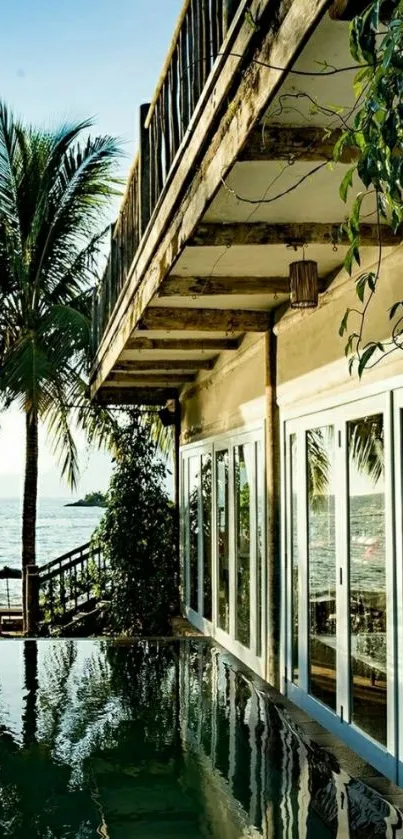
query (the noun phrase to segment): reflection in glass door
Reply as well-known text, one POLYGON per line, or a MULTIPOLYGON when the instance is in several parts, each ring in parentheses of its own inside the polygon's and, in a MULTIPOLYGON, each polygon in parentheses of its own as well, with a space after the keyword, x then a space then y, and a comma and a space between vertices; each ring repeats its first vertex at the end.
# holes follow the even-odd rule
POLYGON ((190 457, 188 465, 189 471, 189 520, 188 524, 189 528, 189 603, 190 607, 193 611, 198 612, 199 600, 199 494, 200 472, 200 456, 190 457))
POLYGON ((382 395, 289 421, 286 426, 287 478, 287 517, 286 521, 288 577, 288 641, 287 666, 289 695, 336 733, 340 734, 356 749, 384 772, 393 773, 396 740, 394 699, 396 624, 394 619, 395 583, 393 540, 390 401, 382 395))
POLYGON ((385 529, 384 425, 383 414, 375 414, 348 422, 348 454, 349 566, 351 686, 351 714, 353 722, 379 742, 387 745, 387 617, 385 529))
POLYGON ((235 492, 236 564, 235 580, 236 584, 236 621, 235 636, 238 641, 246 647, 250 648, 251 588, 251 568, 253 560, 253 539, 252 535, 254 500, 254 480, 253 443, 236 446, 234 450, 234 488, 235 492))
POLYGON ((217 524, 216 533, 217 542, 218 578, 218 626, 228 634, 230 629, 229 572, 229 456, 228 450, 223 450, 216 453, 216 520, 217 524))
POLYGON ((212 520, 212 458, 210 453, 202 455, 201 482, 202 510, 202 539, 203 561, 203 608, 202 612, 205 619, 211 621, 212 619, 212 576, 211 572, 212 564, 212 530, 211 526, 212 520))
POLYGON ((308 495, 308 574, 309 608, 308 616, 309 626, 308 636, 309 650, 309 693, 336 711, 336 568, 335 521, 335 483, 334 478, 335 456, 335 437, 333 425, 308 430, 306 438, 307 450, 308 495))
POLYGON ((219 642, 262 676, 265 672, 264 608, 266 587, 265 563, 266 551, 266 512, 264 427, 259 426, 252 430, 235 433, 210 443, 205 442, 182 450, 183 468, 182 472, 183 540, 186 587, 186 613, 192 623, 200 629, 214 635, 219 642))
POLYGON ((298 503, 297 480, 298 472, 297 449, 297 435, 294 433, 290 435, 290 464, 289 469, 290 481, 289 504, 289 519, 290 541, 289 547, 291 570, 291 600, 290 604, 291 620, 291 666, 292 682, 297 686, 299 682, 299 563, 298 540, 298 503))

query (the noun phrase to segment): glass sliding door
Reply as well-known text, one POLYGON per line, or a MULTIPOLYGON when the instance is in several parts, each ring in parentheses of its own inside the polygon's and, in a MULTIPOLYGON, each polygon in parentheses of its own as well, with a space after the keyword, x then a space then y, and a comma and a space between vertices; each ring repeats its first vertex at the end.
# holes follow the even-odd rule
POLYGON ((201 477, 202 519, 202 540, 203 562, 203 608, 202 612, 205 619, 211 622, 212 618, 212 529, 212 457, 210 453, 205 453, 202 457, 201 477))
POLYGON ((200 517, 199 491, 200 479, 200 456, 190 457, 188 462, 189 474, 188 482, 189 536, 189 606, 195 612, 199 612, 199 539, 200 517))
POLYGON ((183 457, 182 477, 183 533, 183 554, 185 565, 184 577, 186 582, 185 599, 186 607, 190 611, 189 618, 202 630, 209 629, 208 622, 212 621, 212 504, 212 453, 202 448, 183 457))
POLYGON ((352 721, 377 741, 387 745, 387 694, 388 690, 387 667, 387 595, 385 529, 384 420, 383 414, 375 414, 347 422, 348 457, 349 581, 350 635, 351 709, 352 721))
POLYGON ((218 573, 218 597, 217 620, 218 625, 224 632, 229 633, 230 627, 230 585, 229 524, 229 453, 227 449, 216 453, 216 533, 217 541, 216 545, 218 573))
POLYGON ((253 528, 254 496, 254 472, 253 443, 236 446, 234 450, 234 481, 235 503, 235 528, 236 532, 235 545, 235 551, 236 569, 235 573, 236 591, 236 613, 235 638, 243 645, 249 648, 251 643, 250 623, 251 617, 251 571, 254 547, 252 532, 253 528))
POLYGON ((289 505, 289 520, 290 542, 289 546, 291 571, 291 622, 291 664, 292 682, 297 685, 299 681, 299 565, 298 538, 298 518, 297 465, 297 435, 294 433, 290 435, 290 466, 289 470, 290 480, 289 505))
POLYGON ((239 432, 199 445, 184 447, 182 451, 182 479, 183 537, 182 541, 186 584, 186 613, 192 623, 201 630, 213 635, 225 647, 261 675, 265 674, 264 608, 266 587, 265 563, 266 551, 266 512, 264 430, 262 424, 251 431, 239 432))
POLYGON ((255 443, 255 451, 256 463, 255 463, 257 503, 257 548, 256 571, 256 583, 257 591, 256 610, 257 614, 256 627, 256 655, 261 658, 262 652, 262 629, 263 617, 264 573, 265 542, 264 544, 266 530, 265 523, 265 502, 264 479, 263 450, 262 440, 255 443))
POLYGON ((396 617, 395 567, 392 491, 392 432, 390 395, 381 395, 288 421, 286 425, 286 514, 285 529, 287 536, 287 680, 289 696, 392 778, 396 751, 396 617))
POLYGON ((309 673, 309 693, 321 701, 335 711, 336 707, 336 555, 335 532, 335 482, 334 477, 335 455, 335 435, 333 425, 308 430, 306 435, 307 455, 308 511, 308 583, 309 609, 308 613, 309 673))

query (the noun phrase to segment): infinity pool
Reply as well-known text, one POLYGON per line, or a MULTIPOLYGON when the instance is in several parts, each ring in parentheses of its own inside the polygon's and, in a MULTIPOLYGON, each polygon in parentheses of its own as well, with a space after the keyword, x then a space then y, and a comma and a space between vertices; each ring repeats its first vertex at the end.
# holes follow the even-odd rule
POLYGON ((244 839, 327 839, 331 837, 396 837, 401 826, 400 814, 361 783, 350 779, 322 752, 301 739, 280 707, 276 706, 230 656, 203 639, 166 642, 143 642, 124 644, 100 641, 4 641, 0 643, 0 837, 19 839, 86 839, 93 836, 108 839, 244 839))

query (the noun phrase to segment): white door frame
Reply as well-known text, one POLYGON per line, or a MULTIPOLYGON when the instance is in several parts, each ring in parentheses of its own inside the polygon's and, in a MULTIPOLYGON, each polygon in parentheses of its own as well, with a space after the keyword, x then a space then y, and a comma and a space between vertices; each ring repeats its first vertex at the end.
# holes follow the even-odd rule
MULTIPOLYGON (((261 587, 261 656, 256 655, 256 644, 257 576, 256 572, 257 552, 257 520, 258 510, 257 485, 258 467, 264 472, 262 484, 264 493, 263 510, 267 510, 265 485, 266 456, 265 445, 265 422, 261 421, 242 429, 238 429, 226 434, 221 434, 200 443, 189 444, 181 448, 181 455, 183 482, 182 506, 184 513, 183 550, 184 575, 187 582, 184 608, 186 616, 193 625, 205 634, 211 635, 224 647, 257 673, 264 678, 266 670, 266 651, 267 647, 266 626, 266 537, 267 515, 263 516, 261 587), (188 551, 189 547, 188 478, 189 460, 193 457, 201 458, 206 452, 212 456, 212 592, 213 601, 212 621, 207 621, 201 613, 203 590, 203 552, 201 528, 199 528, 199 611, 195 612, 189 605, 189 572, 188 551), (251 506, 253 513, 250 525, 252 542, 250 576, 250 615, 251 649, 246 648, 235 637, 236 615, 236 574, 234 463, 234 454, 236 446, 252 443, 254 447, 253 487, 251 493, 251 506), (230 625, 228 634, 218 626, 218 567, 217 542, 216 453, 228 450, 229 463, 228 523, 229 527, 229 581, 230 625), (262 462, 257 465, 256 444, 260 443, 262 462)), ((201 496, 201 482, 198 492, 201 496)), ((201 500, 199 498, 199 517, 201 500)))
POLYGON ((285 458, 284 473, 286 480, 283 531, 285 538, 284 545, 286 554, 284 559, 286 610, 285 622, 286 640, 285 659, 286 691, 292 699, 331 731, 344 739, 347 744, 391 778, 396 779, 396 682, 395 579, 393 529, 393 486, 391 393, 384 392, 329 409, 313 411, 297 418, 282 419, 285 458), (383 747, 351 722, 349 654, 350 645, 349 592, 348 496, 348 471, 346 433, 347 421, 382 412, 384 419, 385 461, 385 545, 387 610, 388 686, 387 709, 388 713, 387 748, 383 747), (337 714, 308 693, 308 564, 307 523, 306 434, 308 430, 327 425, 334 426, 338 451, 336 458, 337 484, 341 488, 337 495, 335 514, 340 525, 336 528, 337 652, 337 714), (290 607, 292 600, 290 522, 291 509, 290 487, 290 436, 296 433, 298 450, 298 503, 299 609, 299 686, 292 684, 292 633, 290 607))

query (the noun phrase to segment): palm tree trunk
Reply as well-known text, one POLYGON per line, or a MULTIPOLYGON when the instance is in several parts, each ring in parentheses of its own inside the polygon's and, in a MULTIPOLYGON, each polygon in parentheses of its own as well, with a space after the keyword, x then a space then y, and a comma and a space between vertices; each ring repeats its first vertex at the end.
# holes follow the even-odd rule
POLYGON ((38 475, 38 418, 36 412, 26 413, 26 451, 22 530, 22 569, 23 625, 24 633, 34 631, 34 616, 32 612, 35 604, 27 605, 26 590, 27 566, 36 564, 36 527, 37 505, 38 475))

